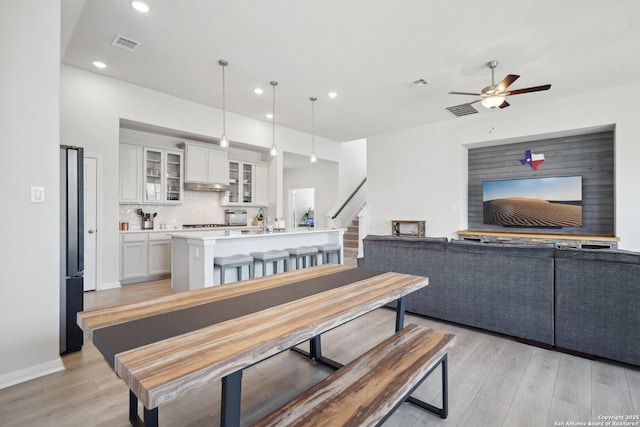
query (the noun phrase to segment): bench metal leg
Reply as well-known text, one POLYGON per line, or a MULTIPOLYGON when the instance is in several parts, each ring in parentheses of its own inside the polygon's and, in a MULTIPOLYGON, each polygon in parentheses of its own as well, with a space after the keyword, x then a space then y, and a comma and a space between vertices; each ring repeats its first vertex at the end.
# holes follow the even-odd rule
POLYGON ((402 297, 397 300, 396 316, 395 331, 398 332, 403 329, 404 325, 404 320, 406 304, 406 300, 405 297, 402 297))
POLYGON ((222 394, 221 421, 220 425, 223 427, 238 427, 240 424, 241 400, 241 389, 242 371, 238 371, 222 378, 222 394))
POLYGON ((410 396, 406 400, 406 401, 422 408, 439 416, 445 420, 448 416, 448 384, 447 361, 447 353, 441 359, 439 363, 434 366, 425 376, 423 379, 411 392, 413 392, 439 365, 442 369, 442 408, 438 408, 423 401, 410 396))

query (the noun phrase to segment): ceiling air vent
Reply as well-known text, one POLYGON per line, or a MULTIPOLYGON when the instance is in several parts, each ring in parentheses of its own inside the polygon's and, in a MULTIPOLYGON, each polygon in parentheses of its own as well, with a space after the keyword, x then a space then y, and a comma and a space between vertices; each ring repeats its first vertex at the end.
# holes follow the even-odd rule
POLYGON ((429 84, 429 81, 426 80, 422 78, 420 78, 406 83, 407 86, 413 88, 417 88, 425 86, 429 84))
POLYGON ((140 44, 140 43, 128 38, 124 37, 118 34, 112 42, 112 45, 115 46, 131 51, 135 51, 136 49, 140 44))
POLYGON ((478 113, 478 109, 477 111, 471 104, 467 103, 463 104, 457 105, 456 106, 448 107, 446 109, 457 117, 461 117, 467 115, 474 114, 478 113))

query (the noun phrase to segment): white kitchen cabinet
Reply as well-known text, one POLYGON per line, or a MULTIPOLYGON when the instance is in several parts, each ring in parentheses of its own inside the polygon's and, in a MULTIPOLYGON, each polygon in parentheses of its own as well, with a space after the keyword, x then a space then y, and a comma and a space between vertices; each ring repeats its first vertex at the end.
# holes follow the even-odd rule
POLYGON ((226 206, 267 206, 266 198, 267 181, 267 167, 265 164, 241 161, 237 160, 229 160, 228 164, 229 188, 221 197, 221 205, 226 206))
POLYGON ((148 248, 148 275, 151 276, 169 274, 171 273, 171 237, 163 233, 149 233, 148 248))
POLYGON ((132 279, 141 279, 147 276, 148 252, 147 233, 135 233, 130 235, 122 235, 121 250, 121 280, 126 281, 135 281, 132 279))
POLYGON ((268 206, 268 165, 261 163, 255 163, 255 192, 255 205, 260 206, 268 206))
POLYGON ((132 233, 121 234, 121 271, 120 278, 121 282, 125 284, 159 279, 170 275, 171 271, 171 237, 165 233, 151 232, 136 232, 132 233))
POLYGON ((143 198, 143 203, 160 204, 178 204, 182 202, 183 166, 183 155, 181 151, 166 150, 144 147, 144 175, 143 198))
POLYGON ((228 181, 227 166, 227 152, 221 149, 208 147, 201 145, 190 143, 181 143, 177 146, 185 149, 186 156, 185 163, 185 182, 189 183, 212 184, 223 184, 228 181))
POLYGON ((125 204, 138 204, 142 202, 142 174, 141 170, 142 164, 142 147, 124 144, 120 144, 119 149, 119 195, 120 203, 125 204))

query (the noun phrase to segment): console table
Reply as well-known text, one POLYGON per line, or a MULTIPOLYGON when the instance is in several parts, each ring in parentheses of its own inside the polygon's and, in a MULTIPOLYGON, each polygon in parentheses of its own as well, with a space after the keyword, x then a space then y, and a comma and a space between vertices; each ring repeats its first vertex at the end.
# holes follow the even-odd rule
POLYGON ((457 232, 458 236, 462 239, 482 242, 507 243, 526 243, 530 244, 543 243, 552 243, 559 247, 594 249, 617 249, 619 238, 614 236, 604 236, 569 234, 550 234, 494 231, 474 230, 462 230, 457 232))

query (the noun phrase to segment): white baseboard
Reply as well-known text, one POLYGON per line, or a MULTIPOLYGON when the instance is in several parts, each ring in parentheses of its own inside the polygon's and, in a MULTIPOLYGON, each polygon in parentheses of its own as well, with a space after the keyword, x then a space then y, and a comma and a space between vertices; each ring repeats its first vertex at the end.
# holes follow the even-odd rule
POLYGON ((0 375, 0 389, 1 389, 49 374, 64 370, 65 368, 61 358, 58 357, 57 359, 47 362, 26 368, 0 375))
POLYGON ((101 283, 97 288, 97 290, 103 290, 117 288, 121 287, 121 283, 118 281, 114 282, 101 283))

